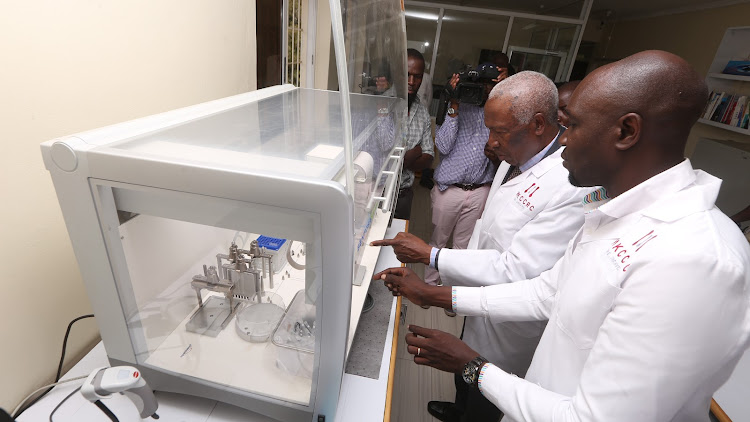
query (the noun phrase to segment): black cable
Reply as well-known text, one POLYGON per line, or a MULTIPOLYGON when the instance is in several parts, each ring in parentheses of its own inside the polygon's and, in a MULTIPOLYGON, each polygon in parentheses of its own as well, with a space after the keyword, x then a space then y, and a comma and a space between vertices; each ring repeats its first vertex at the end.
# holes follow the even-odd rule
POLYGON ((118 418, 112 413, 110 409, 99 400, 96 400, 94 403, 99 409, 109 417, 112 422, 119 422, 118 418))
MULTIPOLYGON (((95 316, 92 314, 88 314, 86 315, 80 316, 72 320, 68 325, 63 341, 61 356, 55 380, 57 383, 60 379, 64 360, 67 346, 67 341, 73 324, 78 321, 82 319, 89 318, 95 316)), ((36 403, 43 397, 52 390, 53 387, 50 387, 38 396, 32 401, 27 405, 20 410, 14 417, 18 418, 23 412, 36 403)))
POLYGON ((58 404, 53 410, 50 414, 49 418, 49 422, 53 422, 52 417, 53 419, 53 416, 56 412, 62 405, 64 403, 72 396, 79 391, 80 391, 81 387, 80 386, 75 389, 59 403, 58 404))
POLYGON ((59 381, 60 379, 66 351, 67 343, 68 338, 73 324, 78 321, 82 319, 94 317, 94 314, 89 314, 80 316, 72 320, 68 325, 65 336, 64 336, 62 349, 61 356, 55 380, 55 382, 59 381))

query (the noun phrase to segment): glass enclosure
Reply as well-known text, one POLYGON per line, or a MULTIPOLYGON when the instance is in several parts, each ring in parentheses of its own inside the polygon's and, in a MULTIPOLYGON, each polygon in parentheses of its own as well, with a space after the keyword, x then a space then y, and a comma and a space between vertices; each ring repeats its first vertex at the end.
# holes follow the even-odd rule
MULTIPOLYGON (((138 364, 184 377, 190 377, 255 394, 306 406, 311 403, 316 367, 317 312, 314 292, 315 284, 310 282, 311 274, 306 272, 306 260, 315 244, 149 215, 141 213, 118 226, 128 274, 118 278, 118 288, 138 364)), ((119 207, 129 202, 127 197, 134 194, 116 188, 115 197, 119 207)))
POLYGON ((406 46, 404 16, 399 2, 391 1, 351 0, 341 0, 341 7, 349 88, 352 94, 359 93, 373 95, 396 97, 405 101, 407 97, 406 64, 406 46))
POLYGON ((344 369, 369 283, 380 251, 368 242, 384 235, 398 189, 403 157, 403 125, 406 115, 406 41, 403 11, 399 1, 345 0, 331 3, 338 19, 336 69, 330 69, 341 77, 340 91, 275 86, 49 141, 42 146, 45 163, 51 174, 111 363, 137 365, 148 377, 152 388, 226 401, 281 420, 306 421, 328 418, 334 420, 344 369))

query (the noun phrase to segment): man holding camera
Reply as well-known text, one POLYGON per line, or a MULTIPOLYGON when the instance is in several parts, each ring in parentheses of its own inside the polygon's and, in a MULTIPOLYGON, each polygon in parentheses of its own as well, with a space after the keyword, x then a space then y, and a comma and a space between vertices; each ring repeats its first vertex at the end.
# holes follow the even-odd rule
MULTIPOLYGON (((440 153, 441 161, 435 172, 434 178, 436 183, 431 192, 433 233, 431 237, 430 246, 439 249, 445 247, 449 238, 453 233, 453 249, 466 249, 476 222, 482 214, 497 167, 485 156, 484 149, 489 133, 484 123, 484 104, 494 85, 508 76, 507 67, 502 69, 491 63, 484 63, 478 67, 474 76, 475 82, 467 85, 481 84, 483 89, 476 95, 468 95, 471 104, 462 100, 461 92, 466 100, 466 90, 459 74, 454 74, 450 80, 450 97, 444 122, 436 132, 435 145, 440 153)), ((433 268, 425 268, 425 281, 430 284, 438 284, 439 275, 433 268)))

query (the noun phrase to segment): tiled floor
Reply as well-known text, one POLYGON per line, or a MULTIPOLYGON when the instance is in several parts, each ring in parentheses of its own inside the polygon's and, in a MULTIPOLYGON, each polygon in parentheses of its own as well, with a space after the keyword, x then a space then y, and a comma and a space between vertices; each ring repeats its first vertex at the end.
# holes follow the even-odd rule
MULTIPOLYGON (((459 317, 451 318, 446 316, 442 308, 431 308, 426 310, 403 299, 403 303, 407 305, 406 322, 400 326, 393 395, 391 422, 429 422, 438 421, 429 415, 426 409, 428 401, 435 400, 452 401, 455 394, 453 375, 427 367, 416 365, 406 350, 404 337, 408 331, 408 324, 414 324, 429 328, 436 328, 456 335, 460 334, 464 318, 459 317)), ((429 190, 415 183, 415 192, 409 229, 410 232, 429 242, 431 232, 431 215, 429 190)), ((411 267, 422 277, 424 272, 424 265, 416 264, 411 267)))

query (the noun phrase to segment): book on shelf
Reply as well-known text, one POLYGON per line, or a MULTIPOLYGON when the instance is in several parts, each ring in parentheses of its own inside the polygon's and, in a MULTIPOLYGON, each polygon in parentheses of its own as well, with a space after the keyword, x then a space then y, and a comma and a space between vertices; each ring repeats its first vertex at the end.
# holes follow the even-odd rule
POLYGON ((709 120, 712 114, 715 109, 718 102, 723 93, 713 92, 709 95, 709 99, 704 110, 702 117, 709 120))
POLYGON ((719 100, 714 110, 711 115, 710 120, 719 121, 723 114, 726 109, 729 97, 726 93, 722 93, 722 95, 719 100))
POLYGON ((746 96, 742 96, 738 98, 735 106, 735 110, 733 112, 730 120, 728 124, 731 126, 738 127, 738 122, 740 122, 744 114, 747 98, 746 96))
POLYGON ((750 121, 750 99, 747 95, 734 94, 723 92, 718 92, 712 91, 708 97, 709 98, 703 111, 702 118, 735 127, 747 129, 750 121))

